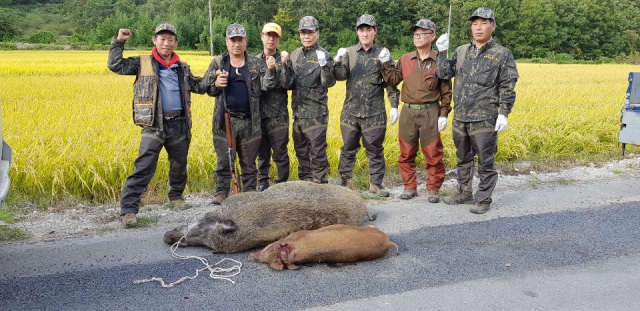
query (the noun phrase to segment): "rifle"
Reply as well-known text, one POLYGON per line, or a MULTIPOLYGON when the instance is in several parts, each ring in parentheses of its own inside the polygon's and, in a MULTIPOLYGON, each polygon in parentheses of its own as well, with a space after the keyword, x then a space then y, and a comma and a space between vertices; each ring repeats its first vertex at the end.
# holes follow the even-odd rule
POLYGON ((228 146, 227 152, 232 182, 232 188, 233 194, 238 194, 238 180, 236 174, 235 160, 236 150, 236 145, 231 126, 230 116, 228 110, 224 115, 228 146))

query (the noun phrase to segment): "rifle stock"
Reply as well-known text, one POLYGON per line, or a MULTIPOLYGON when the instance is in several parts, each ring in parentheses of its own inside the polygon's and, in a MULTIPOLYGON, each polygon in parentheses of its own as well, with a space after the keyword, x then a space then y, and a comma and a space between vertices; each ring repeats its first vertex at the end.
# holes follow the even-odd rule
POLYGON ((236 147, 231 125, 230 117, 227 111, 224 116, 225 120, 225 124, 227 137, 228 147, 227 153, 228 157, 230 170, 231 174, 232 184, 232 190, 234 194, 238 194, 238 180, 236 175, 235 162, 236 147))

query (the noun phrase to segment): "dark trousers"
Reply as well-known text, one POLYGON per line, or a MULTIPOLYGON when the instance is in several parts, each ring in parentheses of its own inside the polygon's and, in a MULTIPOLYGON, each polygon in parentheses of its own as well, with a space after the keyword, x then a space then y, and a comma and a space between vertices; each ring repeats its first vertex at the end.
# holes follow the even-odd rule
MULTIPOLYGON (((236 156, 240 165, 240 175, 236 170, 236 177, 239 183, 239 191, 245 192, 256 191, 257 172, 256 161, 260 144, 261 136, 252 136, 251 119, 239 119, 232 117, 230 119, 236 145, 236 156)), ((226 137, 220 137, 214 136, 213 140, 214 148, 218 158, 216 171, 216 182, 217 180, 216 194, 227 194, 230 192, 231 180, 231 173, 228 154, 228 145, 226 137)))
POLYGON ((159 155, 163 147, 167 153, 170 166, 169 173, 169 183, 170 189, 168 196, 170 200, 181 199, 187 182, 187 160, 190 141, 189 131, 187 127, 186 119, 182 118, 171 119, 164 121, 163 131, 157 131, 146 128, 142 128, 142 135, 140 143, 138 156, 134 162, 135 168, 134 172, 126 180, 121 199, 121 215, 128 213, 138 213, 141 197, 155 173, 159 155))
POLYGON ((491 202, 491 196, 497 182, 498 174, 494 167, 495 161, 494 157, 497 150, 497 132, 495 132, 495 120, 491 120, 476 122, 462 122, 454 120, 452 126, 454 143, 456 147, 458 179, 459 190, 472 191, 473 171, 475 155, 478 157, 478 174, 480 181, 476 192, 474 198, 476 202, 491 202))
POLYGON ((289 177, 290 167, 290 163, 287 145, 289 141, 289 133, 288 116, 277 116, 279 117, 262 118, 262 138, 260 144, 258 156, 258 180, 260 185, 270 185, 270 177, 269 173, 271 165, 271 157, 276 165, 277 171, 277 177, 273 182, 278 183, 287 181, 289 177))
POLYGON ((385 164, 383 143, 386 135, 386 114, 381 114, 377 116, 362 118, 354 117, 343 113, 340 124, 343 143, 340 156, 339 165, 339 173, 343 176, 352 178, 355 163, 357 154, 361 148, 360 139, 365 148, 365 152, 369 162, 369 180, 371 184, 381 185, 385 174, 385 164))
POLYGON ((298 161, 298 178, 302 180, 313 178, 318 180, 323 183, 328 182, 327 176, 329 165, 326 151, 327 145, 326 137, 327 129, 328 115, 316 118, 294 118, 292 138, 298 161))

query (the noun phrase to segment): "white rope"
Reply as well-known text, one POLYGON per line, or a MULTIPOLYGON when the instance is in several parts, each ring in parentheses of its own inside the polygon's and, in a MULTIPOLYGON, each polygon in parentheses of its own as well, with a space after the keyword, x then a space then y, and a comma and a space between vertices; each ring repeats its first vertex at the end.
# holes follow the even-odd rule
POLYGON ((156 281, 160 282, 163 288, 170 288, 188 279, 191 280, 197 278, 202 271, 209 270, 209 277, 213 279, 220 279, 228 281, 235 284, 235 283, 231 278, 237 275, 241 272, 242 263, 233 259, 225 258, 212 265, 211 266, 205 258, 197 256, 185 256, 177 254, 176 250, 184 239, 186 239, 188 232, 184 236, 180 238, 180 240, 172 245, 170 249, 173 258, 182 259, 199 259, 206 267, 196 270, 195 276, 185 276, 174 282, 167 284, 162 278, 154 277, 150 278, 150 279, 134 280, 132 284, 146 283, 156 281), (226 261, 230 261, 235 264, 228 268, 215 267, 226 261))

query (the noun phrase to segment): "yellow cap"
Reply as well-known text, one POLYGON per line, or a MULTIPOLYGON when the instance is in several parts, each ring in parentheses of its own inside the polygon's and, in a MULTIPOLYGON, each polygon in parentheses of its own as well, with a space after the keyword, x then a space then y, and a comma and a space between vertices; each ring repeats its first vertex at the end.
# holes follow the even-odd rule
POLYGON ((266 24, 265 24, 263 28, 262 33, 266 34, 266 33, 270 32, 274 32, 278 34, 278 36, 282 36, 281 28, 278 24, 271 22, 266 24))

